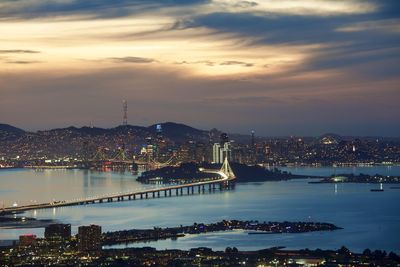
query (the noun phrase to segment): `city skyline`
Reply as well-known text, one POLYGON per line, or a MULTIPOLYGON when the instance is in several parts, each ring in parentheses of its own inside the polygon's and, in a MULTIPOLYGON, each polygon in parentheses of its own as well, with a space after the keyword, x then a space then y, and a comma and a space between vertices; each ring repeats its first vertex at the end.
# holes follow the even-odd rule
POLYGON ((4 97, 0 97, 0 122, 30 130, 46 129, 90 125, 107 128, 122 124, 122 99, 128 101, 128 123, 132 125, 149 125, 164 121, 180 122, 202 129, 216 128, 233 133, 249 133, 251 129, 261 136, 316 136, 330 132, 343 135, 364 136, 400 136, 400 127, 397 123, 399 91, 399 5, 396 1, 351 1, 341 2, 325 0, 291 1, 226 1, 222 0, 160 1, 97 1, 91 2, 76 0, 49 2, 20 0, 16 1, 3 1, 0 5, 0 29, 3 34, 0 46, 0 91, 4 97))

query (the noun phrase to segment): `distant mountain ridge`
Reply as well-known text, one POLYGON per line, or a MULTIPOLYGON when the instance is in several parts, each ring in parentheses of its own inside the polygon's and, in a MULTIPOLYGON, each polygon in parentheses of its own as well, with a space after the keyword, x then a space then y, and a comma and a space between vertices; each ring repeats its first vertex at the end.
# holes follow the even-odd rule
POLYGON ((8 124, 1 124, 0 122, 0 130, 1 132, 16 133, 24 133, 25 131, 21 129, 8 124))
MULTIPOLYGON (((64 128, 57 128, 45 130, 39 130, 35 132, 27 131, 9 124, 0 123, 0 141, 2 135, 19 135, 28 133, 33 134, 48 132, 59 132, 66 131, 73 132, 78 134, 99 135, 110 133, 123 133, 129 131, 140 132, 150 134, 157 134, 157 125, 161 125, 163 135, 174 140, 183 139, 194 138, 198 137, 202 139, 212 131, 198 129, 185 124, 173 122, 164 122, 162 123, 158 123, 148 126, 126 125, 121 125, 109 128, 95 127, 84 126, 82 127, 71 126, 64 128)), ((338 139, 347 140, 357 138, 373 140, 371 139, 382 139, 394 141, 400 141, 400 137, 361 136, 353 136, 341 135, 333 133, 326 133, 319 136, 297 136, 304 138, 320 139, 327 136, 331 136, 338 139)), ((227 133, 230 137, 237 141, 243 139, 248 139, 251 134, 243 134, 227 133)), ((288 137, 280 136, 262 137, 258 136, 258 138, 290 138, 288 137)), ((212 129, 219 132, 217 129, 212 129)))
POLYGON ((81 155, 90 150, 92 155, 98 148, 103 147, 111 150, 115 150, 122 145, 126 147, 131 151, 138 152, 143 147, 147 145, 149 137, 154 139, 158 138, 157 125, 161 125, 162 133, 163 138, 171 144, 181 144, 191 140, 205 143, 209 143, 209 132, 191 127, 184 124, 169 122, 165 122, 146 127, 142 126, 122 125, 111 128, 87 127, 76 127, 72 126, 64 128, 59 128, 48 130, 42 130, 35 132, 27 132, 12 126, 4 124, 0 124, 0 155, 19 156, 36 155, 37 158, 50 156, 55 157, 81 155))
POLYGON ((162 135, 172 140, 177 141, 189 139, 203 139, 208 135, 208 131, 204 130, 200 130, 190 126, 184 124, 171 122, 160 123, 151 125, 147 127, 146 126, 124 125, 120 125, 112 128, 108 128, 90 127, 86 126, 80 127, 70 126, 66 128, 59 128, 48 130, 43 130, 36 132, 39 133, 50 132, 54 133, 61 132, 69 132, 79 134, 85 134, 93 136, 97 135, 110 134, 122 134, 130 132, 141 132, 142 134, 155 135, 157 134, 157 126, 160 125, 161 127, 162 135))

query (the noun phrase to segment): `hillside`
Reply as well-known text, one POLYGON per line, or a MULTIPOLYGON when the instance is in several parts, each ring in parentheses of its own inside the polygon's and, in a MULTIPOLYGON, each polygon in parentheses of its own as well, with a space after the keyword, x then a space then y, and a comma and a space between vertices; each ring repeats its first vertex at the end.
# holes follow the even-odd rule
MULTIPOLYGON (((113 154, 122 144, 131 152, 138 152, 143 146, 147 144, 146 138, 151 137, 154 141, 157 137, 156 125, 152 125, 147 127, 129 125, 110 128, 86 127, 79 128, 74 126, 34 132, 26 132, 10 125, 0 124, 0 156, 20 156, 21 158, 30 157, 75 157, 83 155, 94 155, 99 147, 107 148, 108 153, 113 154)), ((162 128, 162 133, 164 140, 170 144, 179 144, 191 140, 208 142, 208 132, 201 130, 182 124, 167 122, 160 124, 162 128)))
POLYGON ((25 131, 19 128, 6 124, 0 124, 0 141, 14 140, 21 136, 25 133, 25 131))

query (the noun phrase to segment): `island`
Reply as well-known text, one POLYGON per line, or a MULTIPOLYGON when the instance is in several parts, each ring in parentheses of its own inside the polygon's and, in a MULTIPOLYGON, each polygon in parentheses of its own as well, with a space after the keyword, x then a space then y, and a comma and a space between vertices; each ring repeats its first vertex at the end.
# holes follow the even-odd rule
POLYGON ((400 177, 398 176, 386 176, 377 174, 373 175, 363 174, 362 173, 358 175, 352 174, 345 174, 333 175, 329 177, 326 177, 319 181, 313 181, 308 183, 359 183, 386 184, 399 184, 400 182, 400 177))
POLYGON ((154 227, 154 229, 149 229, 141 230, 137 229, 109 232, 103 233, 103 245, 110 245, 122 243, 153 241, 170 238, 177 239, 175 238, 183 237, 187 234, 201 234, 206 233, 239 230, 248 231, 248 234, 272 234, 295 233, 300 233, 320 231, 332 231, 342 229, 342 228, 330 223, 316 222, 290 222, 286 221, 282 222, 267 222, 251 221, 229 220, 223 220, 219 222, 207 224, 201 223, 195 223, 190 226, 182 226, 170 228, 164 228, 154 227))
MULTIPOLYGON (((207 173, 199 171, 201 168, 208 169, 219 169, 222 164, 216 164, 206 163, 198 164, 192 162, 188 163, 182 163, 178 166, 169 166, 144 172, 137 178, 138 181, 144 183, 186 183, 209 179, 215 179, 219 178, 217 174, 207 173)), ((282 171, 277 168, 270 170, 258 165, 253 165, 251 166, 244 164, 234 162, 229 164, 236 176, 236 182, 240 183, 247 182, 281 181, 295 179, 315 178, 319 179, 324 178, 319 176, 299 175, 291 174, 290 172, 282 171)))

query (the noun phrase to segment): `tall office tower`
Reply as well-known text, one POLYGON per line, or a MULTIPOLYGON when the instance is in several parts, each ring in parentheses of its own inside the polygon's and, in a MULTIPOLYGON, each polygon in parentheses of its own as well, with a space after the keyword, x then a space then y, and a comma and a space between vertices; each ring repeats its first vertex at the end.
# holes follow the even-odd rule
POLYGON ((78 246, 80 251, 94 251, 101 250, 102 238, 102 233, 101 226, 95 225, 91 225, 89 226, 80 226, 78 229, 78 246))
POLYGON ((69 224, 51 224, 46 227, 45 226, 45 231, 44 235, 46 240, 52 241, 65 240, 69 240, 71 237, 71 225, 69 224))
MULTIPOLYGON (((227 161, 231 161, 232 157, 231 147, 231 143, 225 139, 223 143, 215 143, 213 146, 213 163, 223 163, 226 157, 229 160, 227 161)), ((222 137, 221 140, 223 140, 222 137)))
POLYGON ((220 153, 221 147, 220 143, 214 143, 213 148, 213 163, 220 163, 221 159, 220 161, 220 153))

